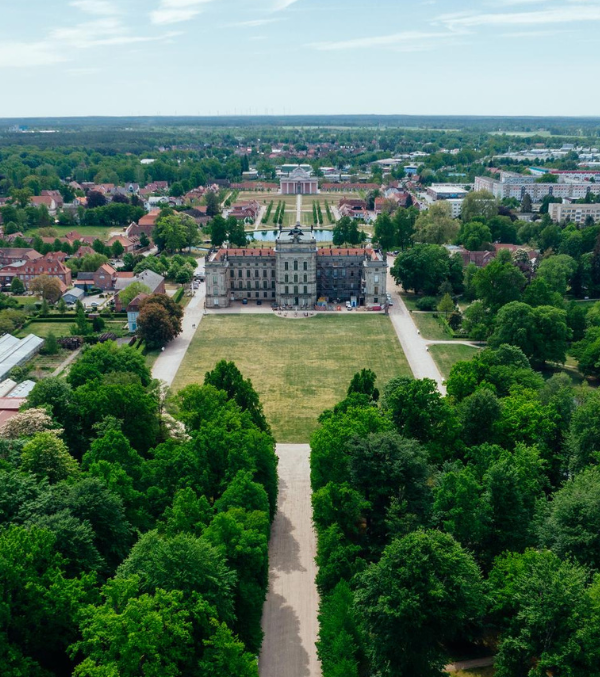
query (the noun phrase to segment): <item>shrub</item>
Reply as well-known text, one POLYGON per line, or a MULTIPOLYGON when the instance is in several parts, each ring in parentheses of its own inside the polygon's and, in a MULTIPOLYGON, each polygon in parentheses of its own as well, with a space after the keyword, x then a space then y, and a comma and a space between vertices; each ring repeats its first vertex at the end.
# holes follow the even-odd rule
POLYGON ((421 298, 416 302, 416 306, 418 310, 427 311, 432 311, 436 309, 437 305, 437 298, 429 296, 426 296, 421 298))

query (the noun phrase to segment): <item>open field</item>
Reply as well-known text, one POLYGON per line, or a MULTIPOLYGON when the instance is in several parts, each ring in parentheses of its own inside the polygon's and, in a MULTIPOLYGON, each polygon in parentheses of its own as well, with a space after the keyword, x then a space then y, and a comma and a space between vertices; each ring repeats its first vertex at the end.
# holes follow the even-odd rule
POLYGON ((66 320, 59 322, 32 322, 27 326, 19 330, 19 331, 16 335, 19 337, 23 337, 30 334, 33 334, 42 338, 46 338, 50 332, 52 333, 58 338, 70 335, 70 329, 75 322, 75 315, 72 320, 66 320))
MULTIPOLYGON (((89 226, 82 226, 78 225, 70 226, 66 226, 52 225, 51 227, 58 232, 57 238, 64 237, 68 233, 74 230, 78 232, 82 236, 93 237, 104 241, 110 239, 110 233, 114 231, 124 232, 124 229, 114 228, 115 227, 89 226)), ((37 233, 39 229, 34 229, 26 231, 26 236, 29 237, 33 236, 37 233)))
POLYGON ((443 322, 441 315, 438 317, 434 317, 434 313, 428 313, 414 312, 412 314, 412 318, 424 338, 430 340, 451 340, 453 337, 451 331, 443 322))
POLYGON ((430 346, 429 350, 444 378, 448 378, 451 369, 453 365, 460 361, 469 361, 478 351, 479 349, 460 344, 455 345, 443 344, 430 346))
POLYGON ((401 375, 410 376, 411 372, 389 319, 383 315, 351 314, 340 316, 319 316, 309 319, 292 320, 269 315, 210 315, 204 318, 190 346, 173 384, 173 389, 178 390, 191 383, 202 383, 206 372, 222 359, 233 360, 245 376, 251 379, 263 402, 266 414, 278 442, 295 443, 308 442, 321 412, 343 398, 351 377, 362 368, 370 368, 378 374, 380 387, 391 378, 401 375))

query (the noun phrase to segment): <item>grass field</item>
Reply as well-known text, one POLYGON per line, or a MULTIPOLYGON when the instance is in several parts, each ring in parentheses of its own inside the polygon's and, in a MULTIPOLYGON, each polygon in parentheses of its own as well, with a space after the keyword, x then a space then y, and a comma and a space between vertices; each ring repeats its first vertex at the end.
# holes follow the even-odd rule
POLYGON ((321 412, 343 398, 350 380, 354 373, 365 367, 374 370, 379 377, 378 386, 399 375, 411 376, 411 372, 388 317, 376 315, 349 314, 342 316, 319 316, 306 320, 291 320, 269 315, 209 315, 202 321, 173 384, 173 389, 178 390, 191 383, 202 383, 206 372, 222 359, 233 360, 246 378, 251 379, 260 396, 277 441, 291 443, 307 443, 321 412))
POLYGON ((429 350, 435 361, 443 377, 447 378, 453 365, 460 361, 469 361, 478 351, 479 349, 460 344, 454 345, 442 344, 440 345, 434 345, 430 346, 429 350))
MULTIPOLYGON (((112 227, 90 226, 82 226, 78 225, 72 226, 64 226, 55 225, 51 226, 57 231, 57 237, 64 237, 69 232, 76 230, 81 236, 85 236, 97 238, 103 241, 108 240, 111 232, 124 232, 124 229, 121 229, 112 227)), ((27 236, 32 236, 38 233, 38 229, 27 230, 27 236)))
POLYGON ((58 338, 70 335, 70 329, 73 325, 75 321, 75 316, 72 321, 68 320, 57 322, 32 322, 27 326, 20 330, 17 335, 19 337, 23 337, 30 334, 33 334, 42 338, 46 338, 50 332, 52 333, 58 338))
POLYGON ((436 318, 432 313, 424 313, 416 312, 412 314, 412 318, 420 331, 422 336, 426 339, 431 340, 449 340, 453 338, 452 334, 448 327, 443 322, 440 316, 436 318))

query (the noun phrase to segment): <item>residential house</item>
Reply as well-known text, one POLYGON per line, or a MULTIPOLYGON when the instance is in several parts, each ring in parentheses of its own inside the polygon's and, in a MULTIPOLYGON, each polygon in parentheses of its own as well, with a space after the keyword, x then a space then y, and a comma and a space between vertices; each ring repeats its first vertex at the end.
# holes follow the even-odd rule
POLYGON ((43 257, 40 253, 31 248, 0 248, 0 265, 4 266, 19 262, 31 261, 43 257))
POLYGON ((116 277, 116 270, 108 264, 104 264, 97 269, 97 270, 94 274, 94 286, 99 289, 106 291, 114 289, 116 277))
POLYGON ((56 190, 41 190, 41 196, 47 197, 51 197, 55 202, 58 209, 62 209, 64 205, 64 199, 60 191, 56 190))
POLYGON ((149 294, 141 293, 132 300, 127 307, 127 312, 128 328, 130 333, 135 333, 137 329, 137 322, 140 310, 140 306, 143 300, 149 298, 149 294))
POLYGON ((254 222, 257 218, 261 208, 259 202, 255 200, 249 200, 232 205, 231 209, 228 214, 229 217, 233 217, 240 221, 250 221, 254 222))
POLYGON ((150 240, 160 214, 160 210, 157 209, 150 212, 139 219, 138 223, 132 222, 125 231, 125 236, 131 240, 134 236, 139 238, 143 232, 150 240))
POLYGON ((165 286, 165 278, 158 274, 150 270, 146 270, 136 276, 132 276, 128 278, 118 276, 115 283, 115 288, 117 291, 115 298, 115 308, 118 312, 122 312, 122 306, 119 297, 119 292, 126 288, 135 281, 142 283, 149 289, 151 293, 166 293, 165 286))
POLYGON ((134 242, 128 238, 120 235, 117 235, 110 238, 107 243, 107 246, 111 247, 117 241, 119 241, 123 247, 125 253, 130 253, 134 251, 134 242))
POLYGON ((54 198, 50 196, 32 196, 30 199, 30 204, 35 207, 39 207, 44 206, 46 207, 50 216, 55 216, 57 212, 58 208, 57 204, 54 198))

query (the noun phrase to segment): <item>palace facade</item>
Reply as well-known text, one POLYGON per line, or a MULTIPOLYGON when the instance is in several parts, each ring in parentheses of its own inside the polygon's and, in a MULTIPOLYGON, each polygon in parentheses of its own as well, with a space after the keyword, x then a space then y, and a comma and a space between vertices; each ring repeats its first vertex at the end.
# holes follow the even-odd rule
POLYGON ((302 168, 298 167, 287 176, 280 179, 280 192, 285 195, 296 194, 300 194, 305 195, 318 193, 318 179, 312 176, 302 168))
POLYGON ((261 301, 301 309, 313 309, 321 297, 330 302, 350 301, 354 306, 384 304, 386 297, 386 285, 387 263, 382 254, 370 248, 318 248, 312 229, 304 231, 298 223, 294 229, 279 231, 274 249, 243 249, 223 248, 214 253, 206 263, 206 308, 228 308, 233 301, 261 301))

